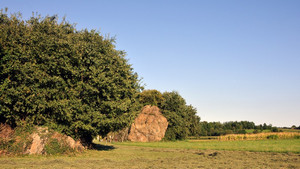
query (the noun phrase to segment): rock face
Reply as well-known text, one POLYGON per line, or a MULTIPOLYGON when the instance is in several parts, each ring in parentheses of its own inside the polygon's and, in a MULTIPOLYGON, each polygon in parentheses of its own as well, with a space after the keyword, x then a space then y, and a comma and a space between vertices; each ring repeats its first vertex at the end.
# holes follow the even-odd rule
POLYGON ((43 154, 54 153, 55 150, 61 149, 61 153, 68 151, 77 152, 82 152, 85 148, 80 142, 75 140, 69 136, 62 134, 52 130, 50 130, 46 127, 35 126, 31 131, 21 132, 16 132, 16 129, 12 129, 9 125, 3 124, 0 123, 0 144, 3 144, 0 147, 0 155, 11 154, 43 154), (15 147, 11 150, 15 150, 11 152, 9 147, 15 147))
POLYGON ((27 149, 26 154, 42 154, 44 150, 45 142, 45 141, 46 140, 42 139, 41 138, 37 133, 33 133, 31 137, 32 137, 32 143, 29 149, 27 149))
POLYGON ((0 123, 0 139, 4 141, 6 141, 10 140, 12 135, 13 135, 14 131, 9 125, 0 123))
POLYGON ((1 148, 2 147, 4 146, 2 145, 10 141, 12 136, 14 133, 14 131, 9 125, 0 123, 0 157, 1 155, 5 155, 7 152, 6 150, 1 148))
POLYGON ((64 135, 57 132, 51 132, 50 134, 47 127, 37 127, 37 132, 33 132, 35 133, 31 134, 32 142, 31 146, 29 146, 29 147, 25 153, 26 154, 44 154, 46 153, 45 148, 46 145, 50 143, 48 142, 51 140, 56 140, 62 145, 63 143, 66 147, 67 146, 76 151, 80 151, 84 150, 84 148, 80 142, 75 140, 69 136, 64 135))
POLYGON ((159 141, 164 137, 168 126, 168 122, 166 118, 162 115, 157 106, 152 106, 146 105, 142 110, 142 111, 135 120, 133 124, 131 125, 130 132, 128 136, 128 140, 138 142, 144 142, 159 141))

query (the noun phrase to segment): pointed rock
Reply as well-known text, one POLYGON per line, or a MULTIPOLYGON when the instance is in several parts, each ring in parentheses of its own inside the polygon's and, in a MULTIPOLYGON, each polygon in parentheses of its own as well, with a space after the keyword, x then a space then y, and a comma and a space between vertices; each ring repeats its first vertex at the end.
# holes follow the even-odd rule
POLYGON ((128 136, 128 140, 138 142, 144 142, 159 141, 164 137, 168 126, 168 122, 167 120, 162 114, 157 106, 153 106, 147 105, 142 110, 142 111, 135 120, 133 124, 131 125, 130 132, 128 136))

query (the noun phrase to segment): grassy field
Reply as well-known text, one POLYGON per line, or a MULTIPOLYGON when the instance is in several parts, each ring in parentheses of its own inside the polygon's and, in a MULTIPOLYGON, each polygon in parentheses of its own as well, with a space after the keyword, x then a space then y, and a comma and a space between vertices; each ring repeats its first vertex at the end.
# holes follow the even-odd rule
MULTIPOLYGON (((247 129, 245 130, 247 134, 253 133, 254 131, 254 129, 247 129)), ((259 132, 266 133, 271 132, 271 130, 263 130, 259 132)))
POLYGON ((300 139, 288 139, 284 140, 263 140, 229 141, 202 141, 192 140, 188 141, 166 142, 154 142, 150 143, 128 142, 120 143, 118 142, 114 143, 115 145, 138 146, 144 147, 161 148, 183 149, 206 150, 219 150, 236 151, 240 151, 263 152, 274 152, 285 153, 290 152, 300 154, 300 139))
POLYGON ((300 168, 300 139, 294 140, 269 140, 247 141, 189 141, 167 142, 143 143, 138 143, 128 142, 103 145, 98 144, 97 149, 93 150, 88 150, 81 154, 66 156, 67 155, 53 156, 36 156, 14 157, 0 157, 0 168, 300 168))

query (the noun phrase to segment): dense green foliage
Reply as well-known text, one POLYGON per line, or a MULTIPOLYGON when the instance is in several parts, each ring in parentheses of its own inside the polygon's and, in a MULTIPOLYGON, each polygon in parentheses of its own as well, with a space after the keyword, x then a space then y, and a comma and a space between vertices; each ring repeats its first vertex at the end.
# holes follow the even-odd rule
POLYGON ((154 90, 144 90, 143 92, 139 93, 138 98, 139 102, 143 104, 141 105, 146 105, 159 106, 160 108, 162 101, 163 103, 164 99, 161 93, 157 90, 153 89, 154 90))
POLYGON ((168 123, 168 128, 165 135, 165 139, 170 140, 186 139, 189 136, 194 136, 199 135, 200 131, 200 117, 196 115, 197 112, 195 108, 190 105, 186 105, 186 101, 180 96, 178 92, 164 92, 163 95, 164 100, 161 105, 161 109, 163 114, 168 120, 169 124, 168 123))
POLYGON ((27 20, 22 20, 21 16, 15 15, 9 16, 1 10, 0 18, 0 122, 9 124, 15 126, 22 121, 32 124, 41 125, 46 125, 68 135, 81 139, 87 142, 91 142, 93 136, 98 134, 104 135, 111 131, 117 130, 126 126, 130 123, 135 106, 135 96, 140 89, 138 78, 125 58, 123 51, 116 50, 114 44, 114 40, 109 38, 104 38, 99 32, 84 30, 78 31, 70 24, 63 20, 60 24, 56 16, 43 18, 34 16, 27 20))
POLYGON ((169 123, 164 139, 167 140, 176 140, 185 139, 189 136, 198 136, 200 133, 200 117, 196 115, 197 112, 195 108, 190 105, 186 105, 186 101, 180 96, 178 92, 172 91, 174 92, 165 92, 162 94, 156 90, 145 90, 139 94, 139 100, 142 105, 148 105, 148 104, 157 106, 161 109, 162 113, 167 119, 169 123))

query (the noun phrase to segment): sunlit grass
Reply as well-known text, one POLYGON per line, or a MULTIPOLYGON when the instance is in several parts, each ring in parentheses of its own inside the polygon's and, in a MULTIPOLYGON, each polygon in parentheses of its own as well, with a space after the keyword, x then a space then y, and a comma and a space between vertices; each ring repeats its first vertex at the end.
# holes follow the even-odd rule
POLYGON ((41 156, 9 157, 0 157, 0 168, 88 168, 116 168, 120 169, 135 168, 193 168, 279 168, 299 168, 299 154, 289 153, 275 153, 278 152, 292 152, 299 153, 299 140, 269 140, 247 141, 188 141, 166 142, 139 143, 129 142, 108 144, 103 143, 98 145, 95 150, 87 150, 83 153, 68 156, 66 155, 41 156), (231 150, 229 151, 222 151, 224 150, 231 150))
POLYGON ((300 139, 288 139, 284 140, 256 140, 234 141, 187 141, 165 142, 161 142, 143 143, 133 142, 113 143, 117 145, 138 146, 146 147, 161 148, 189 149, 210 150, 225 150, 244 151, 267 152, 287 152, 300 153, 300 139))

